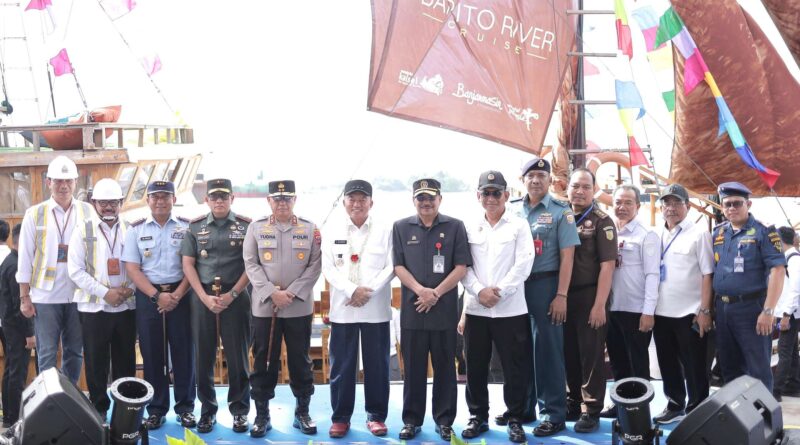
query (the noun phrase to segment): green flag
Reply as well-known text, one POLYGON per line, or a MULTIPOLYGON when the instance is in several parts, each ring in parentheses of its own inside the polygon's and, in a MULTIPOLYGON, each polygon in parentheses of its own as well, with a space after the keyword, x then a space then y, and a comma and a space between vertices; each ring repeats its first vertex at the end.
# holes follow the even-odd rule
POLYGON ((684 27, 684 25, 681 19, 671 6, 661 17, 659 21, 659 26, 657 30, 656 38, 654 43, 654 47, 649 50, 653 50, 657 48, 662 44, 679 34, 684 27))

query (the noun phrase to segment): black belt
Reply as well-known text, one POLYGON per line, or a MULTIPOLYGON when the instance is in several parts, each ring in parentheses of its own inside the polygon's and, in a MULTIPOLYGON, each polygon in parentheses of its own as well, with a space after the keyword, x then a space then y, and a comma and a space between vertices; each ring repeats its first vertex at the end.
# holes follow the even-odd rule
POLYGON ((531 273, 527 279, 527 281, 539 280, 540 279, 556 277, 559 275, 559 270, 554 270, 556 271, 551 271, 531 273))
POLYGON ((723 302, 723 303, 730 304, 748 301, 757 299, 762 297, 765 295, 765 291, 759 291, 741 295, 718 295, 716 298, 723 302))
POLYGON ((160 284, 150 283, 160 292, 171 293, 175 291, 179 285, 180 285, 181 281, 180 281, 173 283, 160 284))
MULTIPOLYGON (((235 283, 221 283, 220 295, 228 292, 234 287, 235 283)), ((203 289, 210 295, 215 294, 215 291, 213 287, 213 283, 208 283, 210 284, 203 283, 203 289)))

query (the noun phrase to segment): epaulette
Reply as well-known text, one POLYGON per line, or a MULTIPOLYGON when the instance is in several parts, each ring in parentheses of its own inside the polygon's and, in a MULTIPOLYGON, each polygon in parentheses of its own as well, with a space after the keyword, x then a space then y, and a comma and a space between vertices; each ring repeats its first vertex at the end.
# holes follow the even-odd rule
POLYGON ((242 215, 236 214, 235 217, 237 219, 245 222, 249 224, 250 223, 252 222, 252 219, 242 215))
POLYGON ((297 219, 304 222, 312 224, 315 224, 312 221, 306 218, 298 216, 297 219))
POLYGON ((187 218, 182 216, 178 216, 177 219, 182 222, 186 223, 190 223, 191 221, 187 218))
POLYGON ((724 229, 729 223, 729 221, 725 221, 723 222, 718 224, 713 227, 712 232, 717 230, 719 228, 724 229))
POLYGON ((565 201, 552 197, 551 198, 551 202, 552 202, 562 207, 569 207, 569 203, 565 201))
POLYGON ((190 223, 193 223, 198 222, 202 220, 207 218, 208 215, 200 215, 200 216, 193 218, 195 219, 190 220, 190 223))
POLYGON ((601 218, 607 218, 608 216, 609 215, 602 210, 596 207, 593 208, 593 213, 597 216, 601 218))
POLYGON ((131 223, 130 222, 130 227, 135 227, 142 224, 142 223, 146 221, 146 218, 141 218, 137 220, 131 223))

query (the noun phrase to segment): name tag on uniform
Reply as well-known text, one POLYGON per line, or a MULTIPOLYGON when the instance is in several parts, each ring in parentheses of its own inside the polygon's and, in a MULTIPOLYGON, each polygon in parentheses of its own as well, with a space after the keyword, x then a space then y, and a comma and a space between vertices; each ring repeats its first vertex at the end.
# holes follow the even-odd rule
POLYGON ((183 239, 184 237, 184 232, 182 231, 176 231, 171 234, 171 238, 174 239, 183 239))
POLYGON ((733 273, 744 273, 744 258, 741 256, 737 256, 734 259, 733 273))
POLYGON ((109 258, 107 261, 107 267, 108 275, 111 276, 116 276, 120 275, 120 263, 119 259, 115 258, 109 258))
POLYGON ((553 220, 553 217, 551 213, 541 213, 537 218, 536 222, 539 224, 552 224, 553 220))
POLYGON ((143 237, 138 238, 142 241, 152 240, 154 238, 151 236, 141 236, 143 237))
POLYGON ((60 263, 65 263, 67 262, 68 250, 68 245, 64 244, 58 244, 57 258, 57 262, 60 263))
POLYGON ((445 265, 445 261, 444 256, 440 255, 434 255, 433 258, 433 273, 437 273, 440 274, 444 273, 445 265))

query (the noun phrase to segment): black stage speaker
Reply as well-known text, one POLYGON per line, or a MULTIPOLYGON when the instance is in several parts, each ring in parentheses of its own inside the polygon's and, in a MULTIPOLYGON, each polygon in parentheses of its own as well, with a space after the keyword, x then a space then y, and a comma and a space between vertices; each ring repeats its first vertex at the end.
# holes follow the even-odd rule
POLYGON ((109 430, 91 403, 75 385, 55 369, 51 368, 39 374, 33 382, 23 391, 22 398, 21 414, 17 439, 21 445, 59 444, 64 445, 103 445, 109 443, 109 430))
POLYGON ((727 384, 704 401, 682 420, 667 438, 667 445, 724 445, 766 445, 775 443, 782 433, 783 428, 781 407, 768 389, 758 380, 749 376, 742 376, 727 384))

